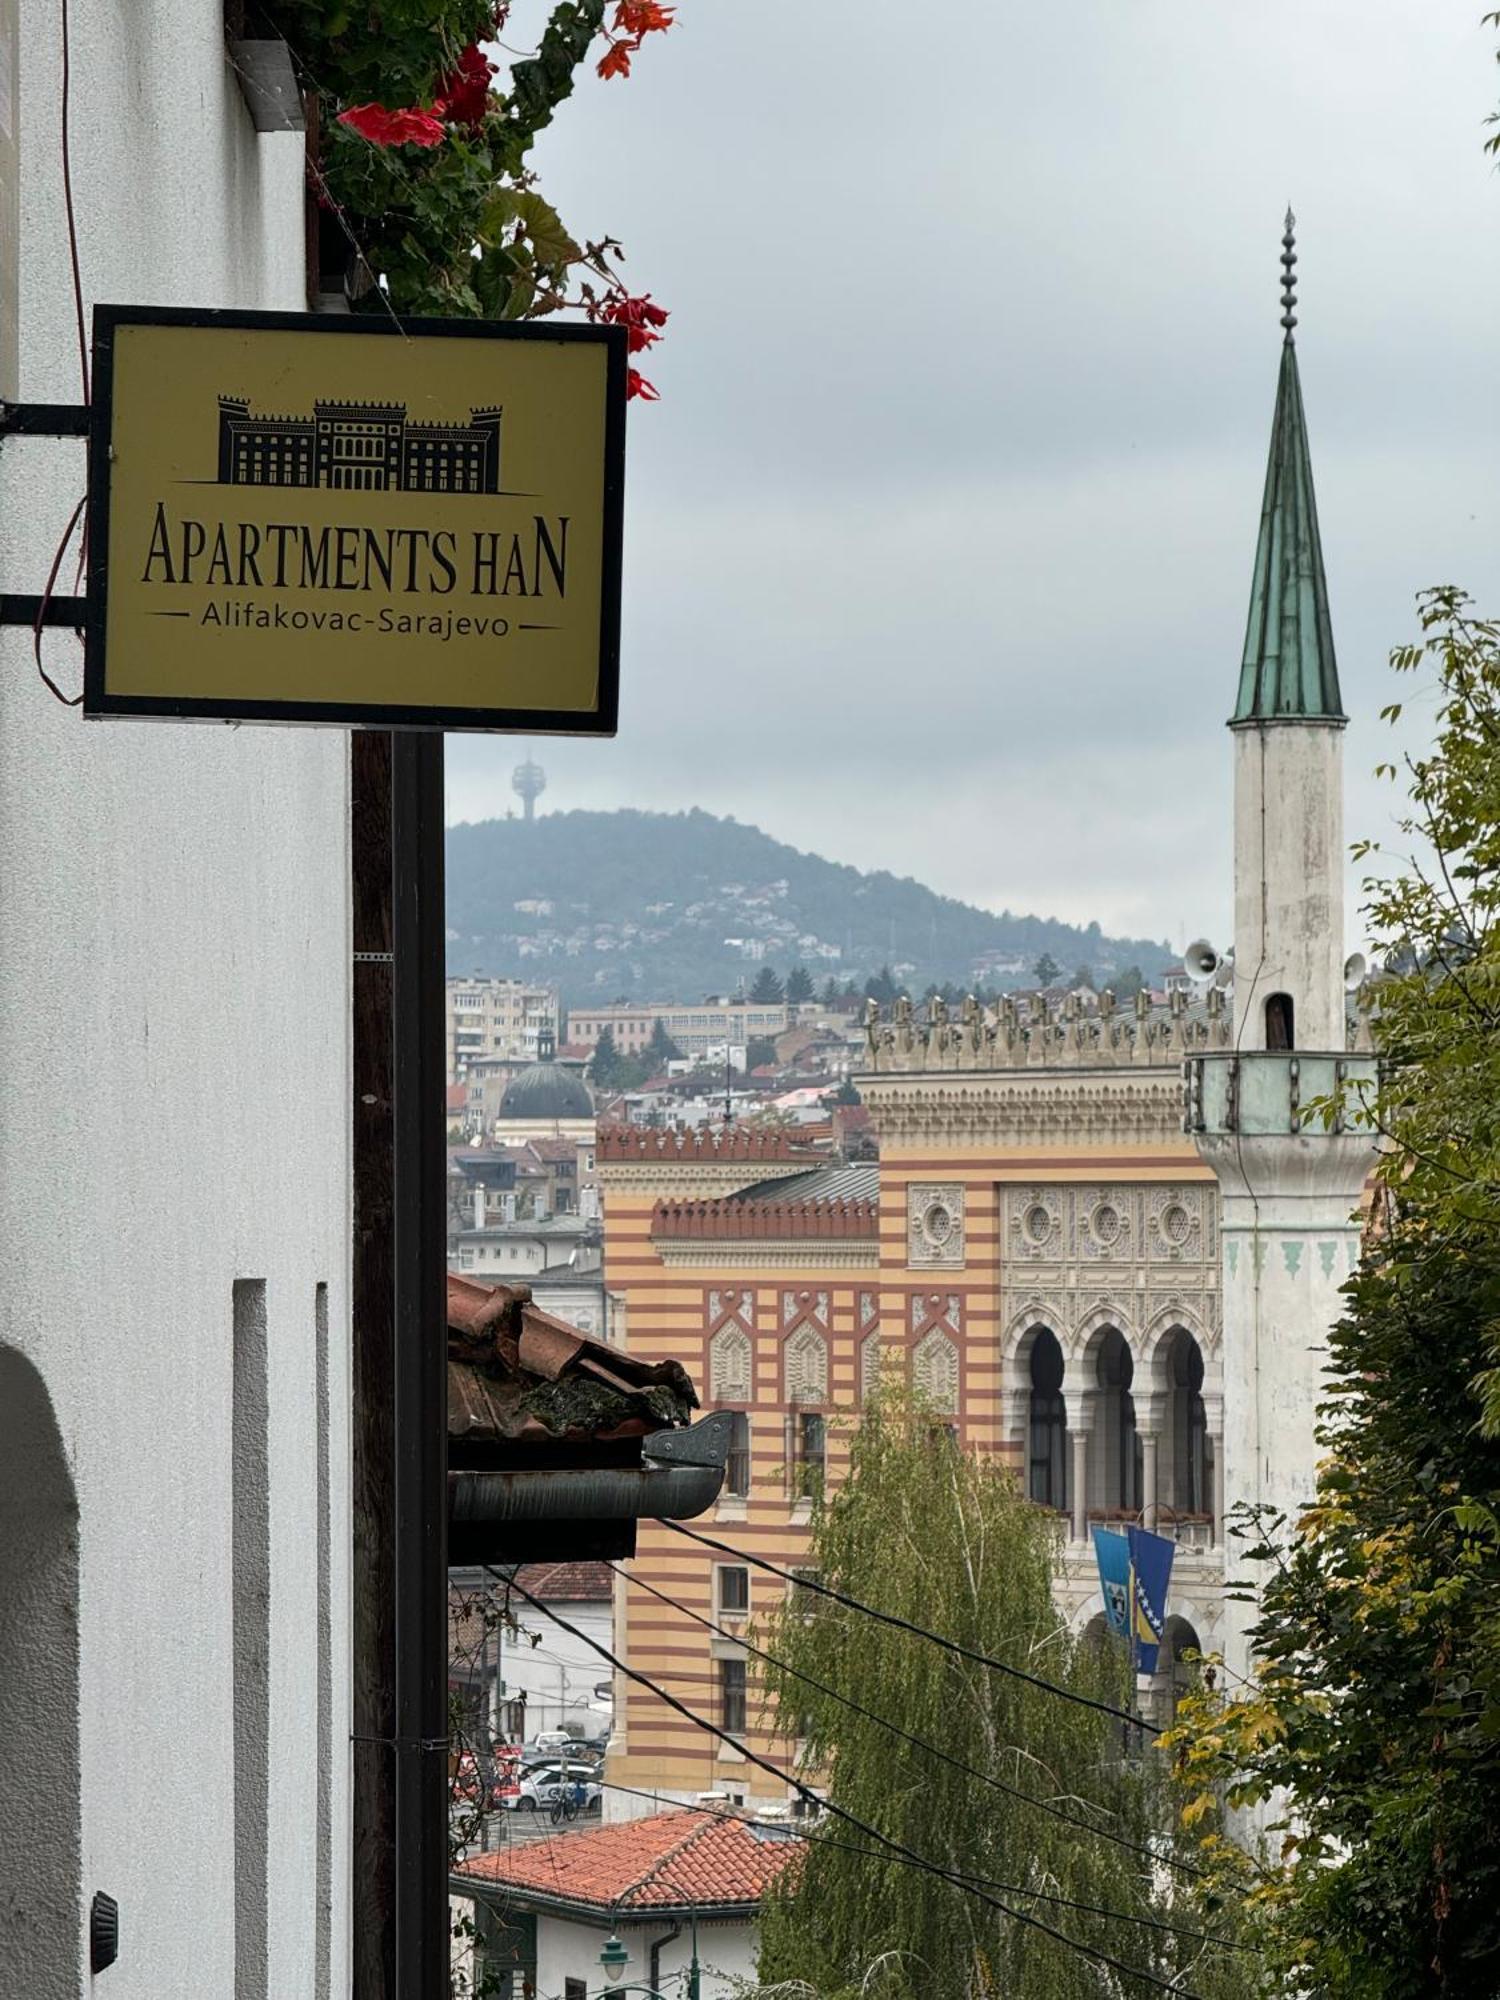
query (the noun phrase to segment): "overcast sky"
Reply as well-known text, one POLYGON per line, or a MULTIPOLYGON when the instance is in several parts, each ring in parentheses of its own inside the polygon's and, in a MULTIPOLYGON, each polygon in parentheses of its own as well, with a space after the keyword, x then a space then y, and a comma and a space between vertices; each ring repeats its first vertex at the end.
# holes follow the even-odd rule
MULTIPOLYGON (((534 742, 550 781, 543 808, 702 805, 844 862, 892 869, 979 904, 1060 916, 1134 934, 1229 937, 1229 735, 1279 354, 1278 238, 1288 199, 1299 214, 1299 353, 1346 709, 1349 836, 1386 827, 1392 796, 1366 774, 1387 749, 1388 648, 1413 633, 1413 592, 1451 579, 1500 612, 1499 176, 1481 148, 1500 83, 1479 0, 951 0, 925 9, 864 0, 680 0, 677 27, 646 45, 628 82, 586 81, 536 153, 543 186, 575 232, 623 238, 630 282, 673 310, 668 338, 648 361, 663 401, 632 405, 628 456, 621 731, 613 742, 534 742)), ((503 813, 522 739, 449 738, 449 818, 503 813)), ((519 0, 507 38, 521 46, 545 8, 519 0)))

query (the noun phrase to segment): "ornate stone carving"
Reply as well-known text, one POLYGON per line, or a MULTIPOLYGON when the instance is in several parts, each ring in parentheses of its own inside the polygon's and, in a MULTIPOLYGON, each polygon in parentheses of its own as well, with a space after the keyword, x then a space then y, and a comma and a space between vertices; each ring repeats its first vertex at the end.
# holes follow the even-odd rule
POLYGON ((827 1400, 827 1344, 812 1325, 804 1323, 786 1342, 784 1353, 786 1399, 790 1404, 821 1403, 827 1400))
POLYGON ((860 1344, 860 1392, 862 1401, 868 1401, 879 1385, 882 1365, 882 1346, 880 1333, 876 1331, 868 1334, 860 1344))
POLYGON ((923 1338, 914 1351, 912 1365, 914 1385, 933 1405, 936 1410, 946 1415, 958 1411, 960 1394, 960 1366, 957 1346, 942 1332, 935 1329, 923 1338))
POLYGON ((879 1305, 878 1294, 872 1291, 860 1291, 858 1298, 858 1324, 861 1331, 876 1325, 879 1319, 879 1305))
POLYGON ((1138 1361, 1157 1338, 1168 1314, 1197 1337, 1207 1353, 1217 1349, 1220 1333, 1216 1190, 1200 1183, 1164 1184, 1115 1182, 1022 1184, 1003 1190, 1001 1316, 1009 1350, 1039 1321, 1055 1328, 1067 1353, 1078 1354, 1101 1324, 1117 1325, 1138 1361))
POLYGON ((958 1268, 964 1264, 964 1190, 961 1184, 910 1183, 907 1191, 908 1213, 908 1264, 913 1267, 958 1268))
POLYGON ((730 1321, 713 1336, 710 1345, 710 1393, 715 1402, 750 1402, 753 1398, 753 1349, 750 1337, 736 1322, 730 1321))

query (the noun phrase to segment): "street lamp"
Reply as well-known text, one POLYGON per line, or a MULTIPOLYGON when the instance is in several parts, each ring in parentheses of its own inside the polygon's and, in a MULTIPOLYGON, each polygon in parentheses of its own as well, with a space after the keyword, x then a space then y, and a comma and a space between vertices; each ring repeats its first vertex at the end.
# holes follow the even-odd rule
MULTIPOLYGON (((625 1970, 629 1962, 629 1951, 613 1931, 601 1949, 600 1962, 607 1975, 617 1975, 625 1970)), ((696 1910, 692 1914, 692 1955, 689 1970, 686 2000, 701 2000, 701 1974, 698 1956, 696 1910)), ((611 1983, 604 1990, 602 2000, 616 2000, 616 1996, 632 1993, 646 1996, 646 2000, 667 2000, 658 1990, 643 1983, 620 1985, 611 1983)))

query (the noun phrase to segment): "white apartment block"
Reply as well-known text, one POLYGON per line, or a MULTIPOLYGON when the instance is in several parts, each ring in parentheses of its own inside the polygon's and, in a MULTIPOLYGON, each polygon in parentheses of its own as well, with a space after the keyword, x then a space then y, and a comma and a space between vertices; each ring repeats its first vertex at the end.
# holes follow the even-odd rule
POLYGON ((560 1022, 558 989, 507 978, 478 976, 465 979, 448 979, 446 993, 447 1078, 450 1084, 464 1081, 471 1067, 481 1061, 509 1060, 529 1064, 538 1061, 540 1036, 545 1027, 556 1038, 560 1022))

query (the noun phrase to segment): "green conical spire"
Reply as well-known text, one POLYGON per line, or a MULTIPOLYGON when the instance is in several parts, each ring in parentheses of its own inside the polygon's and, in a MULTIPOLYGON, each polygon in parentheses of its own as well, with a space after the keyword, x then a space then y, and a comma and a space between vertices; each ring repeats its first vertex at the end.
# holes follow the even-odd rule
POLYGON ((1283 241, 1283 325, 1285 333, 1238 697, 1232 723, 1284 719, 1343 719, 1295 344, 1294 219, 1289 209, 1283 241))

